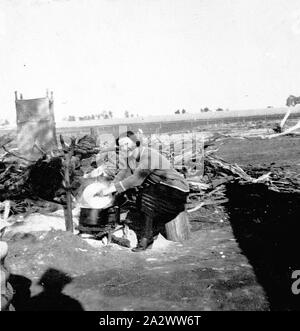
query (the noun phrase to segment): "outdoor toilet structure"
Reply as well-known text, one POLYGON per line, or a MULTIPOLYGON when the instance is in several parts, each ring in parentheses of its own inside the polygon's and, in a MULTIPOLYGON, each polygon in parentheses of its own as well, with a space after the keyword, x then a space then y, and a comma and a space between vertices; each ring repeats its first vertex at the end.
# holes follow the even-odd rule
POLYGON ((41 157, 42 153, 51 151, 53 148, 57 148, 57 144, 55 122, 53 106, 53 91, 49 99, 48 91, 45 98, 30 99, 24 100, 22 95, 22 93, 18 99, 18 94, 16 90, 15 95, 15 99, 17 118, 17 141, 19 154, 28 159, 32 160, 36 160, 41 157))

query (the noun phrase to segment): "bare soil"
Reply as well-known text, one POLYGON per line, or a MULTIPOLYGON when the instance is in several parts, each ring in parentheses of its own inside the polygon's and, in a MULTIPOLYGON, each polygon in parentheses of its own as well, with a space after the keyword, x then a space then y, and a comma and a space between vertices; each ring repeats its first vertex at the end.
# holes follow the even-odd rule
MULTIPOLYGON (((12 274, 10 281, 15 291, 14 305, 16 310, 145 310, 149 311, 253 310, 293 310, 299 307, 299 299, 291 294, 291 267, 295 267, 294 260, 282 263, 297 245, 287 245, 288 239, 295 240, 294 232, 300 228, 294 225, 300 208, 287 202, 291 213, 286 215, 291 221, 284 225, 284 216, 277 220, 276 233, 269 230, 274 228, 271 220, 267 226, 260 227, 260 223, 245 218, 243 223, 243 212, 235 213, 228 206, 208 207, 189 215, 192 226, 192 238, 182 244, 174 243, 160 249, 150 249, 136 254, 129 249, 113 244, 100 248, 95 248, 89 245, 79 237, 62 231, 54 231, 32 235, 28 234, 8 241, 9 247, 8 261, 12 274), (277 255, 271 259, 272 251, 277 255), (285 239, 280 242, 282 235, 285 239)), ((283 137, 270 140, 262 140, 258 138, 243 139, 228 139, 221 145, 217 154, 227 161, 241 165, 258 165, 274 163, 284 168, 291 167, 299 172, 300 166, 300 138, 283 137)), ((299 205, 299 197, 294 196, 295 201, 299 205)))

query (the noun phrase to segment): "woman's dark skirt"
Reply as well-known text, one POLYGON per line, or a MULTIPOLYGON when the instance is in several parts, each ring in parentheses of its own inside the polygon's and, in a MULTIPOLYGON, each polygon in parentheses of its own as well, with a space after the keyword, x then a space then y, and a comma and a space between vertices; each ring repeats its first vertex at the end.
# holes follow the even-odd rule
POLYGON ((162 184, 151 184, 140 189, 137 201, 137 206, 140 211, 146 215, 154 219, 160 219, 160 221, 168 222, 173 219, 181 212, 185 210, 185 206, 188 194, 187 192, 184 192, 172 187, 162 184))

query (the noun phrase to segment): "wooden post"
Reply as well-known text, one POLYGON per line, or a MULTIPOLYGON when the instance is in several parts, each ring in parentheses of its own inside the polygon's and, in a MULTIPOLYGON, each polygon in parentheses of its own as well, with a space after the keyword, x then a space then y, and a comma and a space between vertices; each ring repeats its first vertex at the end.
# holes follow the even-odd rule
MULTIPOLYGON (((160 155, 164 155, 161 153, 163 152, 162 148, 162 144, 163 143, 159 142, 159 149, 158 147, 160 155)), ((159 169, 162 169, 162 159, 163 158, 159 157, 159 169)))
POLYGON ((64 177, 66 193, 66 205, 63 206, 65 219, 66 231, 73 232, 72 207, 72 198, 70 188, 70 175, 69 170, 71 163, 71 158, 74 152, 74 150, 75 140, 72 140, 70 147, 66 147, 63 137, 60 134, 60 140, 62 147, 64 151, 65 158, 64 171, 64 177))
POLYGON ((181 169, 183 169, 185 165, 185 142, 184 138, 185 140, 184 134, 182 134, 181 149, 182 147, 181 152, 182 157, 181 164, 181 169))
POLYGON ((173 139, 172 141, 170 137, 171 142, 170 143, 170 160, 172 168, 174 168, 174 159, 175 155, 174 152, 175 150, 174 145, 174 141, 173 139))
POLYGON ((198 150, 197 152, 197 137, 195 132, 193 132, 192 135, 192 156, 191 160, 194 164, 192 165, 196 166, 197 160, 199 160, 199 156, 201 156, 197 154, 198 150))
POLYGON ((71 157, 70 158, 70 153, 67 153, 65 157, 65 172, 64 176, 66 192, 66 204, 64 207, 65 222, 66 226, 66 231, 68 231, 73 232, 73 228, 72 211, 72 199, 70 189, 70 180, 69 169, 71 157))
POLYGON ((191 235, 190 226, 187 212, 183 211, 174 219, 171 221, 165 224, 165 228, 168 241, 169 240, 177 242, 181 242, 190 239, 191 235))

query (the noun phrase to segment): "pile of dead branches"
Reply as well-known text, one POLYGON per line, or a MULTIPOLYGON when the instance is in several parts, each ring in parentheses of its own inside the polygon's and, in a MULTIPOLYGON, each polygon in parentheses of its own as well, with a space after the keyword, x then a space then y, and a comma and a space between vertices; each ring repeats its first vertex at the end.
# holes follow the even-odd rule
POLYGON ((65 158, 66 150, 72 148, 71 161, 68 166, 70 177, 70 189, 74 196, 81 184, 81 180, 86 169, 95 166, 93 156, 99 152, 99 148, 96 145, 96 138, 87 135, 79 139, 71 138, 71 144, 64 144, 64 148, 57 149, 49 153, 45 153, 41 150, 41 158, 36 161, 28 160, 19 155, 17 151, 13 151, 8 147, 12 140, 9 136, 0 137, 0 149, 3 151, 0 159, 0 202, 6 200, 12 201, 12 212, 17 213, 27 211, 33 208, 33 204, 28 202, 30 200, 38 201, 41 199, 61 204, 65 204, 66 187, 64 182, 65 158))
POLYGON ((205 149, 204 156, 204 170, 202 179, 198 181, 189 180, 191 193, 189 197, 190 201, 195 207, 190 210, 190 212, 195 211, 206 205, 213 205, 222 204, 228 201, 227 197, 226 186, 228 183, 251 184, 262 184, 269 190, 282 193, 300 193, 300 174, 291 168, 285 167, 273 167, 272 165, 261 167, 248 166, 243 169, 238 164, 231 164, 223 160, 215 155, 214 151, 212 151, 205 149))
POLYGON ((254 178, 258 178, 264 174, 267 174, 265 183, 268 185, 269 189, 277 192, 286 193, 300 193, 300 174, 296 170, 289 166, 281 167, 270 165, 262 165, 264 166, 245 167, 245 171, 254 178))
POLYGON ((22 199, 28 195, 28 192, 26 187, 26 183, 28 176, 28 169, 17 162, 18 161, 12 162, 7 163, 2 161, 0 163, 0 199, 1 201, 13 199, 18 198, 22 199))
MULTIPOLYGON (((94 157, 99 151, 94 137, 86 136, 79 139, 72 138, 69 145, 62 141, 62 148, 47 154, 43 154, 41 158, 34 162, 26 161, 15 153, 10 152, 6 146, 10 141, 8 137, 0 139, 0 148, 4 149, 4 154, 0 160, 0 201, 10 200, 14 202, 16 213, 27 208, 32 208, 32 204, 23 202, 30 199, 50 201, 65 204, 66 191, 71 191, 74 197, 82 183, 83 174, 89 169, 97 168, 94 157), (69 167, 70 181, 67 188, 64 179, 65 165, 65 155, 71 151, 69 167)), ((201 175, 196 177, 194 171, 196 156, 191 146, 187 152, 191 162, 184 163, 188 166, 184 169, 178 165, 182 165, 181 155, 173 155, 168 157, 174 157, 173 164, 178 171, 183 172, 189 182, 190 188, 190 194, 189 199, 193 207, 190 211, 196 210, 206 205, 224 204, 227 200, 226 191, 226 184, 233 182, 257 184, 261 183, 269 189, 279 192, 300 193, 300 175, 287 169, 275 168, 271 166, 259 167, 247 167, 243 169, 236 164, 231 164, 216 156, 215 141, 221 137, 218 137, 205 142, 204 146, 201 175)), ((118 169, 109 169, 110 174, 118 169)), ((114 168, 117 164, 112 164, 114 168)))

